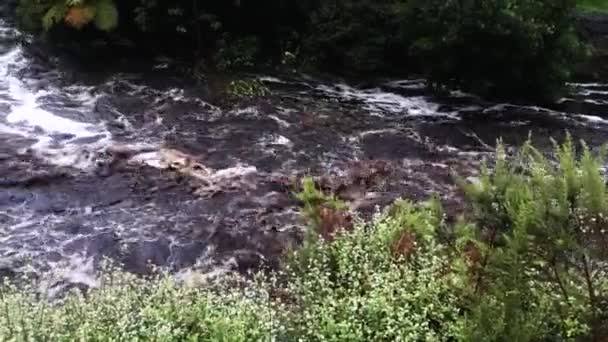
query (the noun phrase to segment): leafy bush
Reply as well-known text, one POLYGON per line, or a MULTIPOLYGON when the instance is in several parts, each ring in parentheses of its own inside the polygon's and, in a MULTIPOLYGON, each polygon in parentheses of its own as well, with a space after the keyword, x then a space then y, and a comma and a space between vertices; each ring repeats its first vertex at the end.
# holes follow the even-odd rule
POLYGON ((421 340, 446 341, 457 335, 459 317, 458 292, 451 284, 451 278, 447 269, 449 262, 442 246, 435 241, 433 233, 441 219, 431 205, 425 203, 418 207, 408 202, 401 201, 396 204, 392 214, 379 214, 370 224, 357 223, 350 232, 344 232, 332 241, 321 240, 304 250, 305 260, 290 264, 286 269, 289 275, 288 290, 296 302, 287 330, 304 341, 340 341, 421 340))
POLYGON ((304 217, 308 221, 309 229, 305 241, 307 243, 316 243, 319 235, 327 240, 331 240, 334 234, 339 233, 338 230, 344 228, 346 224, 346 204, 332 195, 327 195, 317 188, 314 179, 307 177, 302 180, 301 191, 295 194, 298 199, 302 202, 302 213, 304 217))
POLYGON ((245 291, 218 285, 201 289, 178 286, 172 279, 165 275, 146 280, 121 272, 105 273, 101 288, 82 293, 75 289, 58 302, 49 302, 40 298, 32 291, 25 291, 12 286, 4 286, 0 296, 0 340, 5 341, 243 341, 266 341, 272 333, 273 312, 269 305, 268 294, 259 287, 248 286, 245 291))
POLYGON ((222 40, 219 48, 215 56, 215 63, 220 70, 228 70, 242 68, 250 68, 254 66, 255 58, 258 52, 259 44, 255 37, 245 37, 245 38, 234 41, 227 39, 222 40))
POLYGON ((347 69, 363 72, 385 70, 390 66, 395 67, 396 65, 387 63, 399 45, 404 45, 408 42, 395 41, 399 28, 400 20, 398 2, 391 0, 333 0, 331 1, 321 1, 309 12, 309 22, 310 32, 303 41, 309 59, 325 67, 347 69))
POLYGON ((227 85, 226 94, 230 97, 242 98, 243 97, 257 97, 266 95, 270 93, 270 91, 261 81, 253 79, 247 80, 236 80, 232 81, 227 85))
POLYGON ((34 28, 49 28, 61 23, 79 29, 94 25, 103 31, 118 28, 118 33, 143 45, 150 44, 167 53, 190 55, 225 68, 239 68, 272 61, 276 64, 286 55, 297 54, 300 60, 314 66, 342 71, 371 72, 421 72, 429 76, 432 84, 455 86, 484 95, 499 97, 531 97, 550 98, 562 90, 574 67, 583 55, 584 50, 573 29, 572 13, 576 6, 576 0, 357 0, 305 1, 271 0, 262 2, 253 0, 230 1, 166 0, 115 1, 111 0, 20 0, 19 15, 26 26, 34 28), (118 13, 121 19, 118 27, 118 13))
POLYGON ((490 173, 485 169, 478 183, 464 186, 473 203, 475 227, 461 227, 459 243, 461 252, 468 257, 473 284, 471 296, 475 305, 467 325, 472 339, 488 341, 509 340, 525 341, 538 340, 556 340, 585 336, 598 340, 607 336, 608 316, 607 268, 608 246, 608 190, 601 168, 605 156, 604 149, 595 157, 583 143, 580 159, 569 137, 564 144, 555 146, 554 160, 548 159, 527 143, 516 157, 508 158, 503 148, 498 147, 494 172, 490 173))
POLYGON ((574 31, 572 15, 575 4, 574 0, 433 0, 409 0, 403 24, 404 36, 410 36, 413 42, 409 52, 418 58, 433 83, 453 85, 487 96, 504 97, 508 96, 551 98, 562 90, 576 63, 582 57, 583 49, 574 31))
POLYGON ((118 23, 118 10, 113 0, 20 0, 19 13, 28 28, 35 29, 41 26, 46 30, 61 22, 64 22, 69 26, 80 29, 92 22, 100 30, 108 31, 117 27, 118 23))

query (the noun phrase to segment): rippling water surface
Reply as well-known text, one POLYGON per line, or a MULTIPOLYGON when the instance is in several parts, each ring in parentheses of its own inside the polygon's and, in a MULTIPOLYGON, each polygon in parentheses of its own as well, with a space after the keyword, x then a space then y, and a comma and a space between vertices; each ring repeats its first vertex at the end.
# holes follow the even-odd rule
POLYGON ((95 286, 98 264, 105 256, 123 264, 130 272, 147 273, 149 262, 178 271, 191 267, 202 273, 229 270, 245 270, 263 263, 274 265, 283 247, 300 240, 302 226, 290 188, 300 175, 313 175, 362 213, 368 213, 398 197, 422 199, 438 191, 449 210, 458 210, 459 196, 452 183, 453 175, 469 176, 483 157, 490 156, 496 139, 502 137, 507 145, 520 144, 530 133, 539 146, 550 149, 550 137, 562 138, 566 131, 596 147, 605 142, 608 125, 608 84, 572 84, 572 94, 549 107, 491 103, 461 92, 439 95, 426 91, 423 80, 390 80, 377 82, 375 86, 325 82, 301 75, 296 77, 259 77, 271 90, 271 94, 261 99, 240 100, 218 108, 199 86, 175 86, 180 83, 151 71, 147 74, 112 73, 94 81, 85 73, 67 76, 50 63, 42 62, 17 43, 24 38, 8 24, 0 21, 0 275, 14 276, 32 269, 53 291, 75 284, 95 286), (190 161, 203 166, 207 173, 185 174, 167 169, 167 151, 178 151, 190 161), (114 164, 109 158, 116 149, 130 151, 124 161, 114 164))

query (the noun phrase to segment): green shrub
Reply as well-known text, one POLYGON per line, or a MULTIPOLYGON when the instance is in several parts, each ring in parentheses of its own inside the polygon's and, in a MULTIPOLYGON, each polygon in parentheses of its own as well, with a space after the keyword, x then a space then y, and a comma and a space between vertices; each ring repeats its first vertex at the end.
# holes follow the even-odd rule
POLYGON ((72 27, 79 29, 89 24, 93 24, 100 30, 108 31, 117 27, 118 23, 118 10, 113 0, 20 0, 20 4, 18 9, 18 13, 27 28, 32 29, 38 29, 42 27, 47 31, 57 24, 63 22, 72 27))
POLYGON ((608 233, 608 190, 601 169, 605 152, 594 156, 583 143, 579 158, 569 137, 563 145, 556 144, 554 158, 548 159, 527 143, 516 156, 509 158, 499 146, 493 173, 484 170, 479 182, 464 186, 473 204, 475 227, 463 227, 460 231, 460 249, 464 253, 473 246, 478 255, 471 270, 473 310, 467 324, 471 340, 504 341, 559 340, 578 337, 591 337, 594 341, 606 336, 608 293, 606 289, 608 233))
POLYGON ((258 52, 259 44, 256 37, 250 37, 252 36, 232 41, 227 37, 222 40, 219 48, 215 56, 215 63, 220 70, 230 70, 246 68, 250 68, 254 66, 255 58, 258 52))
MULTIPOLYGON (((62 24, 80 29, 92 26, 102 30, 119 29, 113 37, 122 36, 146 46, 151 45, 167 53, 192 55, 223 68, 240 68, 260 64, 279 63, 286 53, 296 53, 300 59, 296 65, 307 61, 311 66, 340 71, 371 72, 421 72, 428 76, 433 85, 454 86, 483 95, 497 97, 530 97, 546 99, 557 95, 563 88, 577 62, 584 56, 584 49, 573 29, 574 20, 571 16, 577 5, 575 0, 335 0, 328 1, 248 0, 235 1, 163 0, 116 1, 109 0, 20 0, 19 14, 25 26, 34 29, 49 28, 62 24)), ((598 5, 590 0, 580 4, 585 8, 598 5)), ((75 39, 76 35, 66 35, 64 39, 75 39)))
POLYGON ((297 303, 293 312, 287 330, 304 341, 405 341, 416 340, 445 341, 455 336, 458 330, 458 292, 451 285, 451 279, 446 269, 449 263, 442 246, 435 241, 433 234, 439 219, 434 211, 425 204, 417 207, 408 202, 400 201, 392 215, 386 214, 378 215, 370 224, 356 223, 351 231, 345 232, 331 242, 322 239, 307 248, 305 261, 287 266, 288 291, 297 303))
POLYGON ((178 286, 167 274, 151 279, 143 279, 117 271, 104 274, 103 285, 84 294, 77 290, 72 291, 64 298, 54 302, 49 302, 37 296, 34 292, 7 286, 3 287, 0 298, 0 340, 5 341, 241 341, 266 341, 273 332, 273 312, 268 300, 268 294, 261 287, 249 286, 242 290, 220 285, 200 289, 178 286))
POLYGON ((574 0, 409 0, 403 24, 403 34, 414 42, 411 46, 410 53, 419 59, 431 82, 442 85, 450 85, 490 97, 530 97, 550 99, 564 89, 565 81, 569 79, 574 67, 583 55, 583 48, 573 29, 574 20, 571 15, 575 6, 574 0))
POLYGON ((256 54, 263 53, 263 57, 270 56, 279 59, 296 29, 301 29, 305 20, 300 13, 300 5, 286 0, 270 0, 262 2, 254 0, 229 1, 217 0, 144 0, 126 1, 104 0, 19 0, 20 4, 17 14, 26 28, 42 34, 51 31, 52 35, 46 35, 62 46, 66 40, 77 40, 83 44, 100 37, 114 43, 118 46, 121 41, 128 40, 134 41, 140 47, 151 48, 151 51, 204 60, 222 68, 235 68, 248 67, 262 59, 256 54), (113 34, 100 35, 95 29, 103 31, 113 31, 113 34))
POLYGON ((310 33, 305 37, 303 42, 308 59, 319 65, 330 68, 338 67, 342 70, 348 69, 363 72, 385 70, 390 66, 397 66, 386 62, 396 52, 392 49, 397 45, 404 45, 408 42, 394 41, 401 19, 398 15, 398 1, 388 0, 332 0, 330 1, 320 1, 309 14, 309 23, 310 33))
POLYGON ((257 97, 266 95, 270 93, 270 91, 261 81, 253 79, 247 80, 238 80, 232 81, 227 85, 226 94, 231 97, 235 97, 239 98, 244 97, 257 97))
MULTIPOLYGON (((333 195, 327 195, 322 190, 318 189, 313 178, 307 177, 301 181, 301 190, 294 195, 302 202, 302 213, 309 227, 308 233, 306 237, 306 241, 315 243, 318 235, 326 235, 323 229, 324 223, 324 219, 327 220, 324 216, 324 210, 330 210, 333 212, 342 212, 347 209, 347 205, 338 199, 333 195)), ((338 228, 345 228, 343 227, 335 227, 338 228)))

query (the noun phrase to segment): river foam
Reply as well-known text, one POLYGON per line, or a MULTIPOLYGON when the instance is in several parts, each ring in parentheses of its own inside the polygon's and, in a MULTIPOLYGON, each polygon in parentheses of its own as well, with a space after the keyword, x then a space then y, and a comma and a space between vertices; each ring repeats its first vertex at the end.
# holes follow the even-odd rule
MULTIPOLYGON (((28 67, 29 62, 20 46, 16 46, 0 56, 0 135, 18 136, 22 138, 20 146, 14 146, 21 151, 28 151, 51 164, 61 166, 67 166, 85 169, 90 168, 94 165, 93 154, 111 143, 111 134, 102 122, 75 120, 62 112, 71 113, 76 111, 84 114, 92 112, 97 98, 90 87, 78 86, 72 86, 66 89, 48 85, 34 90, 28 83, 35 84, 37 80, 29 79, 19 75, 18 72, 28 67), (53 100, 62 94, 69 94, 70 103, 68 108, 60 101, 53 100)), ((7 32, 12 34, 10 30, 5 28, 0 31, 0 35, 7 32)))

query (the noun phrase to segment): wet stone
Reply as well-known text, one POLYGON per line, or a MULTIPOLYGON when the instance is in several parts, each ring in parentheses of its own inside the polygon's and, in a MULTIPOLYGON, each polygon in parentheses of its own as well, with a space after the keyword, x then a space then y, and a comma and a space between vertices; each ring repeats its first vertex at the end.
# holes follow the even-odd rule
POLYGON ((59 252, 53 251, 45 254, 44 258, 51 262, 59 262, 63 257, 59 252))

